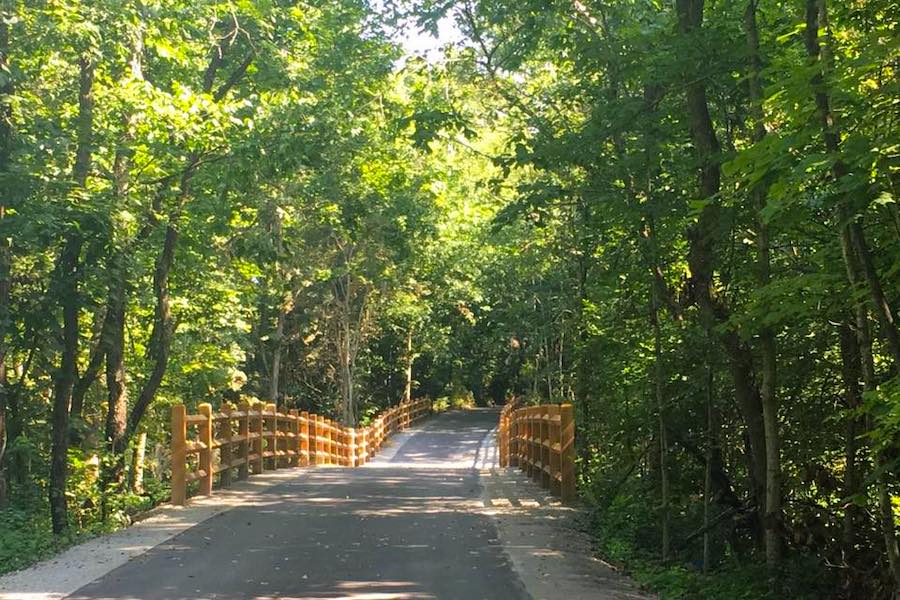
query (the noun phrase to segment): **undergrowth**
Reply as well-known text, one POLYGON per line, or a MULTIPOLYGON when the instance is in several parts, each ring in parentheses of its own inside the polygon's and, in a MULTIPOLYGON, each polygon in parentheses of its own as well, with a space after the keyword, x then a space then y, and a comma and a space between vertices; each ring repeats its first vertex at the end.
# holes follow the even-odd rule
POLYGON ((702 545, 683 549, 666 565, 659 558, 659 531, 654 506, 625 494, 615 499, 610 506, 594 510, 592 524, 596 553, 609 562, 616 565, 644 589, 658 593, 661 600, 821 600, 839 598, 833 576, 813 557, 795 554, 786 557, 785 566, 777 581, 776 592, 771 589, 766 567, 759 557, 743 554, 739 557, 721 540, 713 540, 714 558, 707 573, 702 571, 702 545))

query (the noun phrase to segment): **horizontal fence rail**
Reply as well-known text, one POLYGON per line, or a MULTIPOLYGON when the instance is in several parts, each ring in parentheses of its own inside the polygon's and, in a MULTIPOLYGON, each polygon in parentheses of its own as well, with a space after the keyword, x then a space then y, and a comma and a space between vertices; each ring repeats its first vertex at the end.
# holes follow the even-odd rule
POLYGON ((185 405, 174 405, 171 412, 172 504, 185 505, 188 495, 188 484, 199 480, 198 495, 212 495, 216 476, 220 487, 227 487, 232 481, 279 468, 321 465, 360 466, 368 462, 381 447, 389 435, 407 428, 433 411, 429 399, 401 403, 381 413, 367 427, 355 428, 345 427, 323 416, 295 410, 286 413, 278 412, 274 404, 246 401, 239 406, 224 404, 220 412, 214 413, 210 404, 200 404, 197 414, 188 414, 185 405))
POLYGON ((575 429, 573 404, 550 404, 520 408, 515 401, 506 405, 501 412, 498 433, 499 462, 501 467, 519 467, 540 485, 565 501, 572 501, 576 495, 575 468, 575 429))

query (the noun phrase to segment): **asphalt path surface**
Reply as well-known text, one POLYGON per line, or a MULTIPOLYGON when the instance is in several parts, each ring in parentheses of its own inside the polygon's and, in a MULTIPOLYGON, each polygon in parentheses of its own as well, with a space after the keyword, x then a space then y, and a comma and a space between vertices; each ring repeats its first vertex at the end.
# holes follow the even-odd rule
POLYGON ((501 545, 494 522, 476 510, 482 499, 477 467, 487 445, 487 436, 497 420, 497 411, 481 410, 449 413, 431 418, 389 458, 377 460, 363 468, 320 468, 303 470, 296 478, 262 492, 260 500, 210 518, 112 571, 68 596, 76 600, 322 599, 345 598, 356 600, 408 599, 493 599, 512 600, 528 598, 501 545))

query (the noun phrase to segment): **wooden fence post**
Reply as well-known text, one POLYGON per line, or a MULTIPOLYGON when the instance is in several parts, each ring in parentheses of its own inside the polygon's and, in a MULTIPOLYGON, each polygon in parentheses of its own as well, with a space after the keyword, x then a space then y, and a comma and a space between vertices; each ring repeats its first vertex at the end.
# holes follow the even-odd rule
POLYGON ((308 411, 302 411, 300 414, 300 419, 299 423, 300 427, 300 466, 304 467, 310 465, 310 438, 309 415, 308 411))
POLYGON ((508 452, 508 462, 509 466, 514 467, 519 465, 519 442, 518 438, 519 434, 518 418, 517 416, 518 410, 514 408, 510 411, 508 429, 508 437, 509 441, 508 452))
POLYGON ((361 464, 365 465, 368 461, 368 445, 369 433, 371 430, 371 425, 362 429, 362 438, 361 443, 360 456, 361 464))
POLYGON ((325 417, 321 415, 317 415, 318 436, 319 442, 317 450, 317 464, 327 465, 329 461, 327 453, 328 449, 327 430, 325 423, 325 417))
POLYGON ((277 452, 277 439, 278 421, 275 415, 277 406, 273 403, 265 403, 262 410, 265 414, 264 419, 264 430, 265 434, 264 439, 265 443, 264 452, 271 454, 264 468, 269 469, 278 469, 277 452))
POLYGON ((323 443, 323 464, 328 465, 332 463, 332 457, 331 453, 332 449, 331 444, 331 436, 330 419, 323 416, 321 419, 323 443))
POLYGON ((186 502, 186 409, 184 405, 180 404, 172 406, 171 413, 171 469, 172 475, 171 482, 172 504, 183 506, 186 502))
POLYGON ((289 412, 291 418, 290 422, 290 432, 293 437, 288 437, 290 451, 294 453, 290 458, 290 466, 297 467, 300 465, 300 458, 302 454, 302 440, 300 432, 300 417, 298 409, 291 409, 289 412))
POLYGON ((549 418, 548 422, 549 428, 549 487, 551 494, 558 496, 561 494, 561 446, 560 442, 561 438, 561 427, 560 406, 551 404, 548 408, 549 418))
POLYGON ((213 437, 212 406, 207 403, 199 404, 199 413, 206 419, 200 423, 199 430, 199 440, 203 445, 199 454, 199 469, 205 473, 200 480, 200 488, 198 493, 209 497, 212 493, 213 483, 212 441, 213 437))
POLYGON ((575 460, 575 433, 574 408, 572 404, 562 404, 560 408, 560 434, 561 490, 561 497, 563 501, 570 501, 576 499, 575 460))
POLYGON ((541 437, 540 454, 541 458, 540 481, 542 486, 546 489, 550 489, 551 477, 550 466, 552 452, 550 438, 550 405, 543 405, 540 411, 540 425, 541 437))
POLYGON ((329 464, 331 465, 340 464, 338 460, 338 441, 337 432, 334 421, 328 417, 327 421, 328 441, 328 450, 329 464))
POLYGON ((240 455, 243 460, 239 467, 239 473, 238 475, 240 479, 248 479, 250 471, 250 457, 252 445, 250 439, 250 415, 251 405, 246 399, 241 401, 240 409, 243 414, 240 418, 238 430, 241 438, 239 449, 240 455))
POLYGON ((522 409, 522 424, 524 428, 524 448, 522 448, 522 470, 531 478, 531 406, 522 409))
POLYGON ((222 405, 222 413, 226 418, 218 421, 218 434, 222 441, 220 448, 220 483, 221 487, 227 487, 231 484, 232 460, 232 428, 231 415, 233 407, 228 403, 222 405))
POLYGON ((310 416, 313 420, 314 440, 314 465, 321 465, 325 463, 324 448, 324 441, 322 438, 323 431, 322 426, 322 415, 315 414, 310 416))
POLYGON ((254 438, 253 442, 255 458, 252 464, 252 474, 262 474, 265 469, 263 455, 265 445, 264 436, 264 421, 263 404, 258 401, 253 403, 253 414, 251 420, 254 438))
POLYGON ((347 459, 347 466, 352 467, 357 466, 357 449, 356 432, 355 428, 346 428, 346 438, 348 442, 347 459))
POLYGON ((333 436, 334 464, 340 465, 344 464, 343 459, 344 447, 343 443, 344 431, 343 427, 336 421, 331 421, 333 436))
POLYGON ((501 411, 498 427, 498 456, 499 465, 501 468, 508 466, 508 416, 505 411, 501 411))
POLYGON ((533 480, 537 474, 536 464, 538 456, 537 447, 537 441, 539 438, 539 429, 537 421, 537 412, 536 407, 529 407, 529 468, 528 474, 533 480))

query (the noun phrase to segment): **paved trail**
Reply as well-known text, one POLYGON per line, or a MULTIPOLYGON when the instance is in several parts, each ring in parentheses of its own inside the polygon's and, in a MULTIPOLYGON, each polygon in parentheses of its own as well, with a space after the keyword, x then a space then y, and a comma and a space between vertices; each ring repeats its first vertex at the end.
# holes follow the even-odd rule
POLYGON ((224 512, 182 533, 73 593, 70 598, 80 600, 118 599, 166 600, 233 599, 311 599, 344 598, 356 600, 403 599, 523 599, 529 597, 506 555, 493 519, 478 512, 482 496, 477 468, 490 444, 488 434, 497 421, 497 411, 452 412, 432 419, 394 452, 359 469, 322 468, 305 470, 301 476, 262 492, 259 501, 224 512))

